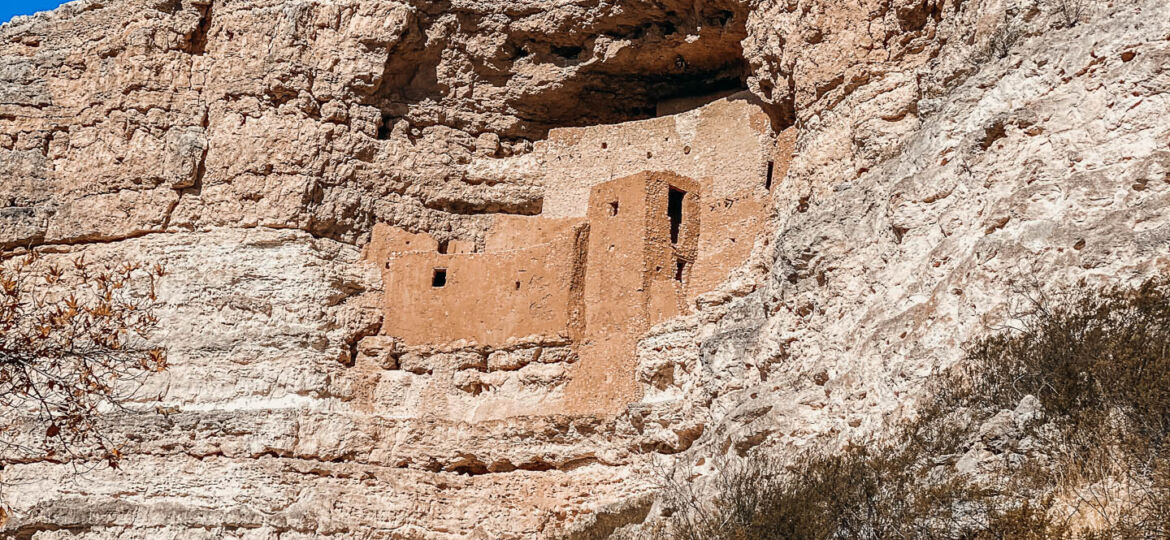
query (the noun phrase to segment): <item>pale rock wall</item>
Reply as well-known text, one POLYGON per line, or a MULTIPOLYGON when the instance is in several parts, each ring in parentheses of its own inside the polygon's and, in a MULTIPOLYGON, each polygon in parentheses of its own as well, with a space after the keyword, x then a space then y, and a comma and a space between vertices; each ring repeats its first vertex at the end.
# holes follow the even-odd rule
MULTIPOLYGON (((640 377, 656 387, 649 397, 700 396, 680 409, 688 420, 708 414, 707 431, 691 451, 692 466, 715 453, 777 452, 819 444, 833 445, 883 431, 914 408, 926 377, 962 358, 964 344, 1007 322, 1024 293, 1115 284, 1133 285, 1170 270, 1170 223, 1164 217, 1170 191, 1170 126, 1163 120, 1170 84, 1165 65, 1170 46, 1168 7, 1154 1, 1125 6, 1096 6, 1092 21, 1068 29, 1054 25, 1049 4, 1005 3, 1017 17, 1024 36, 1006 56, 979 57, 974 47, 963 60, 944 55, 923 67, 892 72, 844 97, 803 124, 791 170, 776 196, 780 218, 770 254, 756 269, 767 283, 758 287, 749 273, 728 283, 727 295, 704 298, 708 307, 693 324, 662 327, 644 342, 640 377), (962 60, 968 73, 946 93, 933 85, 939 72, 962 60), (665 346, 692 339, 698 347, 665 346)), ((989 37, 985 22, 1000 20, 1004 3, 979 13, 978 40, 989 37)))

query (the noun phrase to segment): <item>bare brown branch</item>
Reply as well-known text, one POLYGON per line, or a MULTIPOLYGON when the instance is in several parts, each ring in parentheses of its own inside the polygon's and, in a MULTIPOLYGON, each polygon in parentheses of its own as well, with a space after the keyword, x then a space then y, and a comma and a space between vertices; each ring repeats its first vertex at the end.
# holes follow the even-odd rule
POLYGON ((124 263, 114 268, 93 268, 80 257, 67 269, 54 264, 39 264, 36 253, 0 264, 0 416, 0 464, 17 460, 67 460, 83 455, 100 458, 116 468, 121 455, 104 422, 104 412, 122 408, 146 374, 166 369, 166 350, 144 346, 157 321, 152 309, 156 301, 155 280, 165 272, 159 264, 147 272, 138 264, 124 263))

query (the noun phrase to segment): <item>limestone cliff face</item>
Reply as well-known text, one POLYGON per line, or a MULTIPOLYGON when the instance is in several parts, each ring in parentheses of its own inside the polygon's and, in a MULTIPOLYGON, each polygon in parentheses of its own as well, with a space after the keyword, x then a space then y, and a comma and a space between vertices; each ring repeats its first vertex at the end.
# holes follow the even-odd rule
MULTIPOLYGON (((100 468, 77 478, 69 465, 34 461, 4 468, 5 534, 39 538, 530 538, 609 529, 650 518, 654 461, 680 460, 701 475, 710 455, 833 443, 876 432, 912 408, 924 376, 960 358, 963 344, 1003 319, 1013 287, 1135 282, 1170 268, 1170 6, 1161 0, 1094 4, 1084 22, 1067 28, 1046 0, 767 0, 756 2, 411 2, 368 0, 82 0, 0 27, 0 249, 41 249, 47 259, 156 260, 170 269, 160 286, 160 342, 170 348, 171 369, 149 381, 139 413, 117 417, 128 455, 121 471, 100 468), (630 359, 641 396, 618 414, 499 415, 479 421, 460 374, 493 358, 481 349, 451 346, 391 356, 375 338, 382 324, 382 269, 362 255, 378 222, 452 241, 482 243, 494 214, 556 214, 576 174, 605 176, 669 169, 682 159, 674 133, 691 133, 721 102, 667 120, 669 104, 745 89, 766 116, 772 138, 791 127, 795 153, 772 187, 773 215, 745 262, 688 314, 654 326, 630 359), (623 123, 623 170, 591 171, 591 160, 556 152, 566 128, 623 123)), ((491 365, 508 365, 493 398, 539 404, 572 374, 555 363, 534 362, 535 347, 557 358, 556 344, 514 344, 491 365)), ((755 170, 717 138, 684 152, 695 176, 755 170)))

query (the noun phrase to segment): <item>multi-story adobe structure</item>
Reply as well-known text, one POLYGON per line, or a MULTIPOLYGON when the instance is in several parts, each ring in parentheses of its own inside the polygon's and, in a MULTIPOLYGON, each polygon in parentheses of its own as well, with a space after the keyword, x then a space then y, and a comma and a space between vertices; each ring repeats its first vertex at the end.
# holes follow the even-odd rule
POLYGON ((381 265, 385 292, 383 333, 398 339, 407 347, 462 343, 488 349, 506 348, 519 341, 570 346, 576 359, 567 382, 539 410, 545 413, 615 412, 639 397, 634 375, 636 343, 653 325, 689 312, 696 296, 713 289, 746 260, 767 216, 773 179, 786 167, 786 154, 777 160, 776 141, 761 110, 747 100, 723 99, 701 109, 628 124, 554 130, 538 149, 546 165, 564 164, 545 173, 546 194, 545 213, 534 216, 496 215, 480 241, 443 240, 385 225, 376 227, 369 255, 381 265), (695 170, 682 158, 717 147, 730 149, 725 168, 695 170), (644 152, 648 168, 673 159, 678 169, 705 174, 695 179, 669 170, 646 170, 610 179, 605 177, 638 165, 644 152))

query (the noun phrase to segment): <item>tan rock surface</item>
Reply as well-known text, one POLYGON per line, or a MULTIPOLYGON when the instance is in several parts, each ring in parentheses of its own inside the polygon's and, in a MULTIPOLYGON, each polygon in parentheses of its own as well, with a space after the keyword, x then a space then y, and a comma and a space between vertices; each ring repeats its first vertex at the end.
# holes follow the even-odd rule
POLYGON ((49 262, 82 254, 95 260, 145 259, 167 263, 157 339, 171 349, 171 369, 149 381, 140 413, 118 418, 128 453, 123 471, 100 469, 76 478, 70 466, 40 461, 4 468, 5 534, 37 538, 530 538, 641 521, 651 512, 652 460, 687 460, 766 447, 776 451, 874 433, 911 408, 924 376, 958 359, 963 344, 1002 319, 1013 287, 1132 282, 1170 269, 1170 99, 1170 7, 1160 0, 1097 3, 1085 23, 1063 29, 1045 0, 778 0, 755 3, 396 2, 368 0, 84 0, 0 27, 0 249, 39 247, 49 262), (481 242, 493 214, 553 214, 576 176, 548 150, 580 126, 610 124, 626 138, 619 177, 675 160, 694 178, 757 170, 768 158, 734 151, 756 132, 731 130, 707 143, 635 160, 658 133, 702 133, 703 117, 727 102, 652 120, 660 101, 736 89, 740 80, 764 104, 772 127, 796 126, 795 157, 773 187, 777 214, 745 263, 716 291, 697 298, 697 313, 659 323, 639 342, 636 370, 643 397, 618 416, 522 416, 488 419, 476 412, 543 398, 574 361, 552 344, 521 343, 500 353, 460 347, 408 347, 374 336, 381 321, 382 276, 360 255, 376 222, 453 241, 481 242), (1020 36, 1009 50, 995 51, 1006 24, 1020 36), (474 381, 464 367, 483 364, 474 381))

